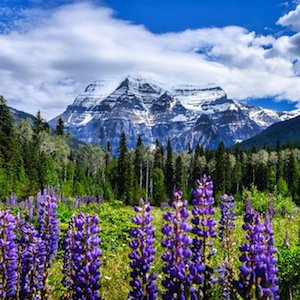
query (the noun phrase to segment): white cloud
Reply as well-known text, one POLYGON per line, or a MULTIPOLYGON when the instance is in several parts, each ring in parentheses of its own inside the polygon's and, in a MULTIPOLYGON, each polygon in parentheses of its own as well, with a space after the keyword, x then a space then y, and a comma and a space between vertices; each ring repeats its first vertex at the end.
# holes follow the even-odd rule
MULTIPOLYGON (((295 63, 295 58, 299 57, 298 35, 278 37, 262 36, 243 28, 235 26, 220 28, 204 28, 173 33, 157 34, 152 33, 143 26, 117 19, 109 8, 101 7, 85 2, 65 6, 49 11, 25 11, 26 18, 14 25, 15 30, 0 34, 0 92, 9 100, 9 104, 34 114, 39 108, 48 119, 63 111, 85 87, 89 82, 106 77, 123 74, 142 73, 161 80, 196 83, 203 85, 213 82, 223 87, 230 97, 240 99, 271 96, 292 101, 300 101, 300 77, 297 77, 299 64, 295 63), (34 19, 29 18, 34 14, 34 19)), ((280 21, 282 25, 287 26, 286 22, 280 21)))
POLYGON ((277 23, 283 26, 289 26, 294 30, 298 32, 299 30, 300 32, 300 3, 296 8, 280 18, 277 23))

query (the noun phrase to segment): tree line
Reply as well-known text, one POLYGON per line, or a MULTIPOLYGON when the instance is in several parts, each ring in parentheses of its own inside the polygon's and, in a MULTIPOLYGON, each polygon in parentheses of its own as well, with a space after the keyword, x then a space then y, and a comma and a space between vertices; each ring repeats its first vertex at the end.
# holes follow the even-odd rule
POLYGON ((159 205, 167 200, 176 189, 182 189, 187 196, 195 185, 196 180, 204 174, 210 174, 214 180, 218 193, 231 193, 238 196, 244 189, 254 185, 261 191, 266 190, 272 192, 276 189, 283 194, 291 196, 296 203, 300 205, 300 149, 296 147, 283 147, 278 143, 276 149, 259 149, 243 150, 238 143, 234 148, 226 148, 222 142, 216 150, 205 150, 201 145, 174 154, 170 140, 165 147, 157 140, 153 146, 145 146, 139 136, 135 149, 128 149, 125 132, 121 134, 118 154, 115 158, 111 153, 111 148, 109 143, 103 148, 93 144, 85 144, 74 141, 69 133, 65 131, 62 119, 58 120, 56 128, 52 129, 38 111, 34 121, 24 120, 14 123, 4 98, 0 96, 0 194, 1 200, 14 193, 22 198, 48 187, 55 187, 67 196, 82 195, 102 195, 106 199, 120 199, 126 204, 137 203, 142 196, 150 199, 152 204, 159 205))

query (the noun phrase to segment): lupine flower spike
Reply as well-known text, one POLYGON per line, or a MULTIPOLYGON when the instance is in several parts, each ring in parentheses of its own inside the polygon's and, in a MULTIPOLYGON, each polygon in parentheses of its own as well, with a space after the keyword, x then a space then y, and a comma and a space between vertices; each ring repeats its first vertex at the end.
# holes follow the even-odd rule
POLYGON ((192 269, 193 265, 191 261, 192 253, 190 248, 192 241, 188 234, 192 229, 187 221, 189 214, 187 207, 188 203, 187 200, 182 200, 182 191, 174 192, 173 200, 168 201, 171 208, 164 216, 165 224, 162 229, 163 237, 162 242, 162 246, 166 248, 166 250, 162 256, 164 263, 162 270, 166 274, 162 284, 166 289, 162 296, 164 300, 178 299, 182 300, 189 299, 196 299, 196 289, 192 286, 193 282, 193 277, 192 273, 195 274, 196 270, 192 269))
POLYGON ((192 232, 195 236, 192 249, 193 253, 193 261, 195 265, 196 273, 194 276, 194 282, 198 285, 197 292, 197 299, 204 299, 206 300, 211 299, 210 292, 211 287, 217 280, 214 276, 214 270, 210 265, 210 258, 216 254, 216 249, 212 247, 214 244, 213 240, 217 237, 215 227, 217 223, 212 216, 215 214, 213 192, 213 183, 210 177, 204 175, 201 181, 197 180, 197 187, 192 191, 193 198, 192 202, 194 206, 192 213, 193 213, 193 217, 192 222, 194 226, 192 232))
POLYGON ((132 288, 128 295, 128 299, 137 300, 152 300, 156 299, 158 295, 158 291, 156 283, 157 274, 153 273, 151 270, 151 265, 154 260, 154 255, 156 251, 154 247, 154 234, 155 230, 151 223, 152 219, 151 212, 152 209, 148 200, 140 199, 140 206, 135 206, 135 210, 137 214, 131 221, 137 226, 129 232, 132 237, 130 244, 132 251, 129 255, 131 261, 130 265, 132 269, 131 276, 132 280, 129 282, 132 288))
POLYGON ((18 251, 16 241, 16 236, 15 232, 16 228, 16 221, 13 215, 6 211, 0 211, 0 299, 15 299, 16 297, 17 274, 18 266, 18 251))
POLYGON ((254 299, 279 299, 277 295, 278 288, 277 269, 275 265, 276 261, 274 254, 276 250, 273 245, 274 244, 273 233, 271 226, 271 217, 267 214, 266 223, 262 225, 259 213, 248 207, 245 212, 243 229, 247 232, 246 235, 247 243, 243 244, 240 248, 241 253, 240 260, 242 264, 240 268, 240 276, 239 281, 234 282, 238 292, 242 298, 247 300, 254 299))
POLYGON ((234 278, 233 263, 233 259, 232 255, 234 242, 232 234, 235 226, 234 221, 236 219, 235 215, 234 206, 234 198, 225 194, 220 197, 221 203, 221 217, 219 229, 220 232, 219 235, 224 252, 224 261, 219 267, 219 272, 223 294, 224 299, 228 300, 232 299, 234 292, 234 278))
POLYGON ((58 249, 59 235, 59 223, 56 210, 57 206, 55 196, 45 195, 39 195, 37 200, 39 204, 38 221, 39 225, 38 227, 39 237, 43 240, 46 252, 46 259, 44 267, 44 271, 43 286, 42 295, 43 299, 46 299, 48 291, 47 281, 48 279, 48 270, 52 263, 52 261, 58 249))
POLYGON ((99 292, 100 286, 100 258, 101 254, 100 245, 101 240, 98 235, 100 231, 98 224, 99 220, 96 215, 92 216, 81 214, 73 217, 70 223, 68 233, 65 242, 65 246, 64 267, 65 267, 63 283, 68 290, 66 294, 71 295, 72 299, 83 300, 100 300, 99 292))

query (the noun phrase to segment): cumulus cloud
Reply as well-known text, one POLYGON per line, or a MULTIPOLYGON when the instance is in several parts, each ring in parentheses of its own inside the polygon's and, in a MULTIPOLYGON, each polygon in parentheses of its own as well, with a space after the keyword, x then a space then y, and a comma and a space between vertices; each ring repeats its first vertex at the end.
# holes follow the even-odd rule
POLYGON ((288 26, 292 28, 294 30, 298 32, 300 31, 300 5, 298 5, 295 10, 293 10, 288 13, 280 18, 277 23, 283 26, 288 26))
MULTIPOLYGON (((158 80, 180 83, 193 83, 202 85, 214 83, 223 87, 230 97, 238 99, 255 98, 270 96, 280 99, 300 102, 300 88, 299 65, 296 60, 299 55, 299 34, 289 37, 262 36, 241 27, 233 26, 221 28, 203 28, 181 32, 154 34, 142 25, 138 25, 116 18, 112 10, 106 7, 100 7, 90 3, 84 2, 62 6, 51 10, 31 10, 22 12, 22 17, 0 35, 0 94, 4 95, 12 106, 33 113, 40 109, 44 115, 50 118, 63 111, 85 87, 89 83, 95 80, 112 76, 139 73, 158 80)), ((284 26, 290 26, 288 21, 278 21, 284 26)))

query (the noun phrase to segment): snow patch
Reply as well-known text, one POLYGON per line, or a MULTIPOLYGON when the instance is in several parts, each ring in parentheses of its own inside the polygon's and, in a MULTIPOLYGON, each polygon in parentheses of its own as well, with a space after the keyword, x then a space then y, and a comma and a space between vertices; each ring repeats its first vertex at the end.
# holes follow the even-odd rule
POLYGON ((187 117, 184 115, 181 114, 176 116, 169 121, 173 122, 183 122, 187 121, 187 117))
POLYGON ((94 117, 90 114, 85 114, 84 118, 79 124, 78 122, 78 126, 82 126, 85 125, 90 122, 93 118, 94 117))

